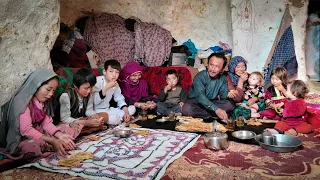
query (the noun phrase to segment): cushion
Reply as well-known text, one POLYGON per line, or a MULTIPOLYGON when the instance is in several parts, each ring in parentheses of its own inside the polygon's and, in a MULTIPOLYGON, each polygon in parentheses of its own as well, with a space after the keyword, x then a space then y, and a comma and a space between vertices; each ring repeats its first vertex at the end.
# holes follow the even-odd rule
POLYGON ((165 74, 166 71, 171 69, 175 69, 178 73, 179 78, 179 82, 178 82, 186 92, 187 94, 192 83, 192 77, 190 72, 187 68, 183 67, 180 67, 170 66, 168 67, 147 67, 143 70, 142 77, 148 82, 149 88, 149 93, 152 95, 159 95, 161 91, 161 88, 166 85, 165 74))
POLYGON ((314 128, 312 129, 316 129, 320 128, 320 109, 312 108, 308 107, 307 109, 307 113, 308 117, 307 118, 307 122, 314 128))

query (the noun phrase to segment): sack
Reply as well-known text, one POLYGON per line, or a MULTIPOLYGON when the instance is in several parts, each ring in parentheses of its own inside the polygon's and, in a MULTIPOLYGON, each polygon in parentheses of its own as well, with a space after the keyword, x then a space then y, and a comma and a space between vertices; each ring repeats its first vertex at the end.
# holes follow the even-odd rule
POLYGON ((187 56, 185 53, 173 53, 172 56, 172 61, 171 65, 177 65, 186 64, 187 56))

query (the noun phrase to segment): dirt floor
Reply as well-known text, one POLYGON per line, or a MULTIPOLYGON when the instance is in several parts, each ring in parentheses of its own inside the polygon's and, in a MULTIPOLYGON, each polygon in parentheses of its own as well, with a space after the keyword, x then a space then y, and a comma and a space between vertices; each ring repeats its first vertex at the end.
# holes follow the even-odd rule
POLYGON ((310 88, 310 92, 320 93, 320 82, 314 81, 310 81, 309 88, 310 88))

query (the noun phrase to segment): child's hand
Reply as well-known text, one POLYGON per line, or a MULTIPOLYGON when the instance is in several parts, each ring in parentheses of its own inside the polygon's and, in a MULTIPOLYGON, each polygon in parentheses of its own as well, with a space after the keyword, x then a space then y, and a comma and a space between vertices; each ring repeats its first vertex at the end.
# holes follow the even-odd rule
POLYGON ((67 150, 71 150, 75 149, 76 146, 74 142, 73 143, 74 139, 71 135, 63 133, 62 133, 58 136, 58 140, 59 139, 64 142, 66 146, 65 146, 67 150))
POLYGON ((171 88, 171 85, 168 84, 166 87, 165 85, 164 92, 167 93, 167 91, 171 90, 172 86, 171 88))
POLYGON ((101 125, 101 120, 99 119, 95 119, 91 118, 85 121, 88 121, 86 122, 86 126, 91 127, 97 127, 101 125))
POLYGON ((59 156, 66 156, 69 154, 65 151, 66 145, 67 144, 63 141, 59 139, 54 138, 51 142, 51 144, 55 149, 57 152, 59 156))
POLYGON ((247 101, 247 106, 250 106, 254 104, 257 100, 257 98, 255 97, 251 98, 247 101))
POLYGON ((282 84, 276 87, 279 91, 280 91, 284 93, 286 92, 286 90, 282 84))
POLYGON ((116 80, 115 80, 108 82, 106 86, 107 86, 108 89, 118 86, 118 84, 116 80))
POLYGON ((125 122, 129 122, 131 119, 131 115, 127 112, 126 111, 123 117, 123 119, 125 122))
POLYGON ((146 110, 150 107, 145 103, 140 103, 140 106, 142 110, 146 110))
POLYGON ((252 93, 257 94, 258 92, 258 90, 256 89, 252 89, 251 92, 254 92, 252 93))
POLYGON ((100 119, 100 115, 98 114, 94 114, 90 116, 92 119, 100 119))
POLYGON ((153 101, 147 101, 146 103, 148 107, 148 109, 154 109, 156 107, 156 103, 153 101))

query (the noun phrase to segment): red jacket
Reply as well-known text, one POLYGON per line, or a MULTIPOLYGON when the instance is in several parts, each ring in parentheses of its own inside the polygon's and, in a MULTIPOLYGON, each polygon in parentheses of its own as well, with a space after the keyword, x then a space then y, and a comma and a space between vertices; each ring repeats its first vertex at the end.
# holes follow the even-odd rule
POLYGON ((283 116, 282 120, 290 126, 294 126, 299 124, 302 122, 306 122, 307 116, 307 106, 304 100, 305 99, 299 99, 295 100, 291 100, 293 101, 287 100, 284 105, 283 116))

